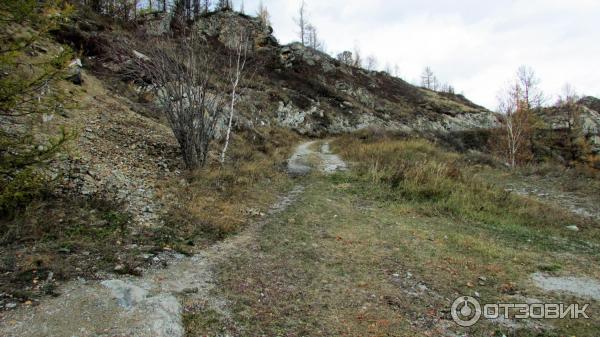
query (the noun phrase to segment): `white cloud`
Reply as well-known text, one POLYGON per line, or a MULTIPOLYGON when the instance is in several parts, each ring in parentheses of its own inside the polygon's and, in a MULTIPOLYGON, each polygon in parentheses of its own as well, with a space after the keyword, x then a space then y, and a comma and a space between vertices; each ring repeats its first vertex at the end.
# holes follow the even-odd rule
MULTIPOLYGON (((492 2, 476 0, 447 1, 443 0, 407 0, 403 1, 373 0, 368 2, 356 0, 307 0, 312 22, 319 28, 320 34, 330 52, 352 49, 357 42, 365 55, 372 54, 378 57, 380 66, 399 64, 402 76, 409 81, 416 80, 424 67, 430 65, 442 80, 449 82, 475 102, 491 108, 495 108, 497 92, 523 63, 534 68, 542 80, 543 90, 551 95, 557 93, 565 82, 570 82, 583 93, 596 95, 600 94, 600 67, 596 65, 600 49, 600 0, 501 0, 492 2)), ((293 20, 300 0, 263 0, 271 13, 276 36, 285 44, 296 39, 296 28, 293 20)), ((246 11, 255 9, 259 0, 246 1, 246 11)))

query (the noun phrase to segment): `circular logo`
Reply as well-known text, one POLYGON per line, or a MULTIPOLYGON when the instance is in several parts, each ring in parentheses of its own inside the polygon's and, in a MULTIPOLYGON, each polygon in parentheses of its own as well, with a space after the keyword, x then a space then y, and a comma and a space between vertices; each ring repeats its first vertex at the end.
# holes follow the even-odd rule
POLYGON ((463 296, 456 299, 453 303, 451 310, 451 314, 454 322, 463 327, 468 327, 472 326, 478 322, 482 315, 481 306, 479 302, 475 298, 468 296, 463 296))

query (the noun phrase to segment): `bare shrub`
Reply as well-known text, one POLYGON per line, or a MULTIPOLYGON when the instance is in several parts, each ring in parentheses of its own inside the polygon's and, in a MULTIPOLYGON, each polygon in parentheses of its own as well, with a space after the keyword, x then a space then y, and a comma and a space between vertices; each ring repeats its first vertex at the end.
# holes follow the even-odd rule
POLYGON ((214 57, 210 52, 206 42, 194 32, 189 37, 174 41, 160 38, 146 44, 143 54, 133 58, 132 64, 139 81, 150 82, 158 98, 160 108, 165 115, 179 144, 186 165, 190 170, 203 166, 206 162, 210 144, 214 137, 217 122, 221 116, 223 100, 219 90, 209 90, 217 74, 214 57))

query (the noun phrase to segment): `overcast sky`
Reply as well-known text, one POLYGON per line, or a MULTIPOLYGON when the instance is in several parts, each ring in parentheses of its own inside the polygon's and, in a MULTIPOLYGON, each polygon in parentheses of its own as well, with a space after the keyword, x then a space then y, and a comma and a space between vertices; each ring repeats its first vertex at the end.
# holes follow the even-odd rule
MULTIPOLYGON (((441 80, 449 83, 476 103, 495 109, 498 90, 507 84, 520 65, 530 65, 542 80, 541 87, 548 96, 556 95, 567 81, 579 92, 600 97, 600 0, 499 0, 493 1, 471 0, 369 0, 306 0, 311 22, 317 27, 328 52, 332 54, 359 46, 364 57, 371 54, 377 57, 380 68, 397 64, 402 78, 410 82, 419 82, 419 76, 425 66, 430 66, 441 80)), ((298 40, 294 21, 300 0, 262 0, 270 11, 275 34, 282 44, 298 40)), ((259 0, 245 0, 246 13, 254 15, 259 0)), ((237 10, 242 0, 233 0, 237 10)))

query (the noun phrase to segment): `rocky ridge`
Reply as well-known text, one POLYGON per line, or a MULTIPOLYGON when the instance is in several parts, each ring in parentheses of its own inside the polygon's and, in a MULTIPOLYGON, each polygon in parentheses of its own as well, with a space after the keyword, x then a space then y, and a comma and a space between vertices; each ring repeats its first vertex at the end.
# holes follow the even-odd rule
MULTIPOLYGON (((192 28, 201 33, 220 59, 231 39, 241 29, 249 33, 253 42, 250 82, 241 90, 237 114, 236 127, 253 129, 262 126, 275 125, 290 128, 302 134, 313 136, 350 132, 371 127, 409 131, 458 131, 476 128, 489 128, 497 125, 497 114, 471 102, 461 95, 436 92, 414 86, 399 78, 393 77, 383 72, 370 71, 346 65, 326 54, 298 43, 280 45, 273 34, 273 29, 263 24, 259 19, 231 11, 219 11, 201 16, 192 28)), ((85 19, 80 19, 72 25, 61 29, 56 34, 60 41, 83 47, 88 57, 88 62, 98 69, 116 74, 124 73, 129 60, 144 52, 135 50, 130 46, 138 46, 143 49, 143 41, 135 41, 139 37, 125 35, 85 19), (120 50, 115 50, 114 45, 129 46, 120 50)), ((155 27, 166 27, 166 16, 162 21, 154 19, 140 28, 141 35, 159 35, 163 30, 155 27)))

